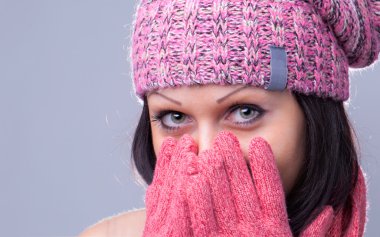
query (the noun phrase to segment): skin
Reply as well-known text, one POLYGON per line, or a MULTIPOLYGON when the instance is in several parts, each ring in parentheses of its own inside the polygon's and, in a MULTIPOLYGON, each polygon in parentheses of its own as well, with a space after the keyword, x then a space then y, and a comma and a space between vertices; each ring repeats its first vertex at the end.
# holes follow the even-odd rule
MULTIPOLYGON (((160 111, 172 110, 172 112, 165 115, 159 120, 151 117, 152 137, 155 154, 158 155, 163 140, 169 136, 179 139, 183 134, 187 133, 191 135, 198 146, 198 152, 211 148, 214 139, 220 131, 227 130, 233 132, 238 139, 246 160, 250 141, 255 137, 261 136, 271 145, 281 177, 285 193, 288 194, 292 189, 300 170, 304 155, 304 141, 305 123, 303 114, 301 109, 290 91, 286 90, 282 92, 271 92, 254 87, 241 85, 227 86, 213 85, 168 88, 148 93, 147 97, 150 116, 157 115, 160 111), (262 113, 256 110, 252 105, 258 106, 266 112, 262 113), (163 125, 178 128, 175 130, 166 130, 163 125), (254 122, 244 125, 236 123, 252 121, 254 122), (241 106, 232 107, 236 103, 241 106)), ((110 236, 120 236, 129 237, 142 235, 146 218, 145 209, 127 212, 105 219, 83 231, 79 237, 110 236)))
POLYGON ((167 88, 149 93, 147 97, 150 116, 153 116, 151 120, 153 147, 157 157, 163 140, 169 136, 179 139, 185 133, 190 134, 198 145, 198 152, 211 148, 214 139, 220 131, 227 130, 233 132, 238 139, 246 160, 248 160, 248 149, 250 141, 255 137, 263 137, 271 145, 281 177, 285 193, 289 193, 294 185, 303 161, 304 151, 304 139, 305 123, 303 113, 296 100, 289 90, 278 92, 273 92, 251 86, 237 85, 224 86, 211 84, 199 86, 185 86, 173 88, 167 88), (171 110, 158 120, 153 117, 161 112, 171 110), (253 105, 260 107, 264 112, 257 110, 253 105), (241 106, 232 108, 235 102, 241 106), (248 124, 237 124, 241 122, 252 122, 248 124), (165 129, 165 125, 170 128, 175 128, 170 130, 165 129))

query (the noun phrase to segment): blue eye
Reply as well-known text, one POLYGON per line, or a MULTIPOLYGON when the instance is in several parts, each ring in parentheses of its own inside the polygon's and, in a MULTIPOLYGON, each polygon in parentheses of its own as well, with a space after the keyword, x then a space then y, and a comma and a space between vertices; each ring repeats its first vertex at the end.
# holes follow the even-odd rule
POLYGON ((253 105, 242 105, 236 104, 231 110, 232 112, 228 115, 228 120, 232 120, 233 123, 241 125, 248 125, 254 122, 263 114, 264 110, 257 106, 253 105))
POLYGON ((181 127, 177 125, 179 125, 183 124, 187 117, 185 114, 175 111, 162 111, 152 116, 153 120, 151 121, 157 121, 159 126, 162 126, 165 130, 169 130, 170 131, 179 129, 181 127))
POLYGON ((186 117, 183 113, 175 112, 170 112, 163 116, 161 119, 163 123, 170 127, 174 127, 171 125, 179 124, 183 123, 185 121, 186 117))

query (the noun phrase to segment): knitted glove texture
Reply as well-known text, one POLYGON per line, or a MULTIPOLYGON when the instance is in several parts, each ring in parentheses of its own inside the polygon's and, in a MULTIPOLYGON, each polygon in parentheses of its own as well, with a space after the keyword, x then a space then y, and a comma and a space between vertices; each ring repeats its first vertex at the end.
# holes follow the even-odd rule
MULTIPOLYGON (((284 236, 288 237, 292 235, 288 220, 286 209, 285 196, 280 176, 271 147, 262 137, 252 139, 249 146, 248 165, 245 160, 237 138, 230 132, 220 132, 214 141, 213 147, 200 153, 197 162, 192 161, 191 166, 188 170, 188 184, 186 188, 187 200, 189 207, 192 227, 195 236, 284 236)), ((311 225, 303 232, 300 236, 325 236, 331 224, 333 216, 333 209, 327 206, 311 225)))
POLYGON ((185 198, 183 190, 185 172, 188 165, 187 161, 193 160, 196 155, 197 148, 190 136, 186 134, 177 141, 171 137, 166 138, 162 145, 158 156, 154 174, 153 181, 147 190, 145 198, 147 219, 146 219, 143 236, 193 236, 190 226, 190 220, 188 207, 185 202, 185 198))
MULTIPOLYGON (((238 140, 232 132, 220 132, 216 138, 211 149, 203 151, 197 156, 198 148, 191 136, 185 133, 178 141, 170 137, 164 140, 159 153, 152 183, 148 188, 146 194, 146 206, 147 216, 143 236, 216 236, 220 237, 229 236, 268 236, 291 237, 292 233, 288 221, 284 190, 274 156, 269 143, 260 137, 252 139, 249 145, 248 158, 246 162, 238 140)), ((360 169, 358 182, 353 195, 353 211, 347 230, 340 229, 345 213, 334 214, 332 206, 326 206, 314 221, 301 233, 300 237, 317 236, 362 236, 364 227, 365 211, 365 179, 360 169)))

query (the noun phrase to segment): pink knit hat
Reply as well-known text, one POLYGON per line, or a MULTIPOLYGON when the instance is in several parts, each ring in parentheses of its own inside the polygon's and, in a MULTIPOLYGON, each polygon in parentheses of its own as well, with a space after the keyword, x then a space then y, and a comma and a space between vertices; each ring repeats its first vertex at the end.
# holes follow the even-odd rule
POLYGON ((147 92, 158 89, 183 85, 210 84, 230 85, 245 84, 272 90, 282 90, 286 88, 306 94, 314 94, 320 97, 329 97, 335 100, 347 100, 349 96, 349 88, 348 67, 361 68, 371 65, 378 57, 380 49, 380 0, 264 0, 260 1, 250 0, 143 0, 138 7, 134 27, 131 55, 133 67, 134 91, 141 100, 147 92))

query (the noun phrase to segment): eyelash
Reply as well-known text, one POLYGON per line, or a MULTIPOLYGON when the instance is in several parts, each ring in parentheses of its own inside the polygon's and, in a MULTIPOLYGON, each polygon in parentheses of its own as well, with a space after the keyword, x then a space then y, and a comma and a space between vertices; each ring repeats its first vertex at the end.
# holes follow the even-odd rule
POLYGON ((162 118, 168 114, 173 113, 178 113, 182 114, 182 113, 172 110, 163 110, 165 111, 161 111, 158 113, 153 115, 152 118, 152 122, 157 122, 158 127, 163 129, 169 132, 174 132, 180 128, 178 127, 169 127, 165 125, 162 121, 162 118))
MULTIPOLYGON (((230 106, 228 115, 229 115, 236 110, 243 107, 247 107, 254 111, 259 113, 256 117, 252 119, 245 122, 234 123, 242 126, 244 126, 242 127, 248 126, 253 123, 262 116, 265 112, 265 110, 258 106, 253 104, 243 104, 236 102, 230 106)), ((184 115, 183 113, 173 110, 163 110, 151 116, 152 118, 152 122, 157 122, 157 125, 165 130, 169 132, 174 132, 180 128, 179 126, 175 127, 170 127, 166 125, 162 122, 162 118, 168 114, 173 113, 181 114, 184 115)))
POLYGON ((265 110, 259 106, 254 104, 245 104, 233 103, 231 107, 228 110, 228 116, 234 112, 238 109, 246 106, 253 110, 253 111, 258 113, 258 115, 254 118, 244 122, 236 123, 234 124, 237 124, 241 126, 248 126, 250 125, 260 118, 262 117, 265 112, 265 110))

